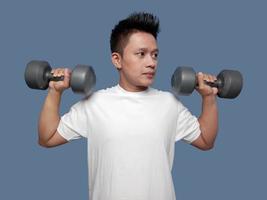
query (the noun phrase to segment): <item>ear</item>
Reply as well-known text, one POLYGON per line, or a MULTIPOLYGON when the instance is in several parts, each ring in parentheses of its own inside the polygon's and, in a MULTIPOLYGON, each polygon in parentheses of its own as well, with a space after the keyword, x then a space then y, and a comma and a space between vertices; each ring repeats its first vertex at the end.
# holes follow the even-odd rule
POLYGON ((116 70, 120 70, 122 68, 121 63, 121 55, 119 53, 115 52, 113 52, 111 56, 112 61, 113 65, 118 69, 116 70))

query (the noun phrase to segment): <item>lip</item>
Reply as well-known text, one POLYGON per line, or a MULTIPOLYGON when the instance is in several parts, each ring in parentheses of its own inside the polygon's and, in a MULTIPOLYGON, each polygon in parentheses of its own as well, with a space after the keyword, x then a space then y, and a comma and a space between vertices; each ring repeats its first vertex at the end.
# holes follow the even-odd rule
POLYGON ((150 72, 146 73, 143 74, 153 76, 156 74, 153 72, 150 72))
POLYGON ((156 73, 144 73, 145 76, 149 79, 153 79, 153 78, 155 74, 156 73))

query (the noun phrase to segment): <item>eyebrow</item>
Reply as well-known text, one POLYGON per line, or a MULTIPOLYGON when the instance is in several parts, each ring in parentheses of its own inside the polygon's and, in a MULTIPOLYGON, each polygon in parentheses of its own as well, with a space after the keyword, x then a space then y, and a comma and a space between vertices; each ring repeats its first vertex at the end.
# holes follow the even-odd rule
MULTIPOLYGON (((142 50, 143 51, 148 51, 148 48, 139 48, 138 51, 142 50)), ((159 49, 157 48, 155 49, 153 49, 152 52, 159 52, 159 49)))

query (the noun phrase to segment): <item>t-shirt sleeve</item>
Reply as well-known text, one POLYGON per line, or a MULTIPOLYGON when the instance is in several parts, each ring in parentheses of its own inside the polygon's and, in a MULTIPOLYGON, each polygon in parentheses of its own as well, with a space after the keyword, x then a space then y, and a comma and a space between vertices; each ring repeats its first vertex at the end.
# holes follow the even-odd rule
POLYGON ((85 100, 82 100, 72 106, 69 111, 61 117, 57 130, 59 134, 63 137, 68 141, 78 139, 82 137, 88 138, 88 118, 86 112, 86 104, 85 100))
POLYGON ((177 141, 181 140, 185 142, 190 144, 191 143, 198 138, 201 132, 199 123, 197 117, 191 114, 191 112, 180 102, 178 102, 178 116, 176 132, 175 141, 177 141))

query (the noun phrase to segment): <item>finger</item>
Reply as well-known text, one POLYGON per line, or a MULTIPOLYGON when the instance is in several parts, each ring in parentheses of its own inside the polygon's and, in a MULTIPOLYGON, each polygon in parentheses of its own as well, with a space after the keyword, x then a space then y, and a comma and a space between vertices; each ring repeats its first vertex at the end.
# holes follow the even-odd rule
POLYGON ((208 77, 208 81, 210 82, 214 82, 214 79, 212 75, 207 75, 208 77))
POLYGON ((67 86, 69 85, 70 79, 70 73, 71 73, 69 69, 65 68, 64 71, 64 85, 67 86))
POLYGON ((59 69, 57 76, 59 77, 64 76, 64 69, 59 69))
POLYGON ((211 89, 213 90, 213 94, 217 94, 218 92, 218 88, 214 87, 211 89))
POLYGON ((213 75, 212 76, 213 81, 216 81, 217 79, 217 77, 213 75))
POLYGON ((216 76, 212 75, 210 75, 210 79, 213 83, 214 82, 217 80, 216 76))
POLYGON ((68 68, 65 68, 64 71, 64 77, 70 78, 71 72, 68 68))
POLYGON ((215 80, 218 79, 214 76, 209 74, 204 74, 204 80, 207 82, 215 82, 215 80))
POLYGON ((206 86, 206 82, 209 82, 209 78, 208 75, 203 73, 203 81, 206 86))
POLYGON ((60 68, 58 68, 54 70, 53 76, 55 77, 59 77, 64 75, 64 69, 60 68))
POLYGON ((201 72, 200 71, 197 75, 198 85, 199 88, 203 88, 205 84, 204 83, 204 74, 201 72))
POLYGON ((58 72, 59 69, 55 68, 57 69, 53 69, 51 72, 55 78, 57 76, 58 72))

